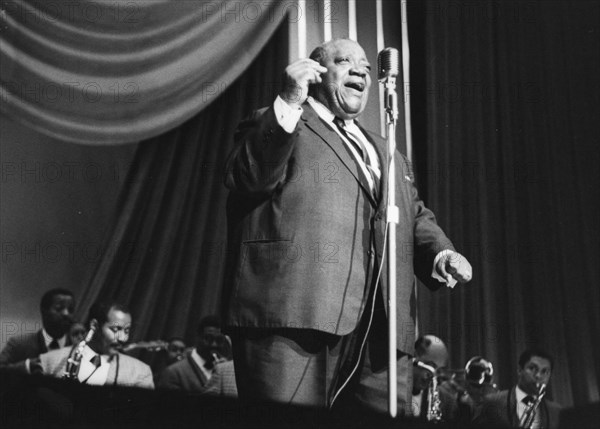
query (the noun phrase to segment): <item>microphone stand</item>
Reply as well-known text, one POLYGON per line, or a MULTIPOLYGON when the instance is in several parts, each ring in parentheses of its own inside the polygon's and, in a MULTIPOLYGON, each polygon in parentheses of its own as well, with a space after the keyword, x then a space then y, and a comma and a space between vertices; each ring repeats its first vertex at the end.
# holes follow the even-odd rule
POLYGON ((395 167, 396 133, 396 122, 398 117, 397 100, 397 94, 395 90, 396 76, 387 76, 384 82, 387 137, 387 151, 386 158, 388 173, 387 214, 388 244, 387 248, 388 268, 388 319, 389 341, 388 357, 389 365, 388 373, 389 413, 391 417, 397 417, 397 326, 396 322, 397 316, 396 291, 396 229, 399 219, 399 211, 396 205, 396 171, 395 167))

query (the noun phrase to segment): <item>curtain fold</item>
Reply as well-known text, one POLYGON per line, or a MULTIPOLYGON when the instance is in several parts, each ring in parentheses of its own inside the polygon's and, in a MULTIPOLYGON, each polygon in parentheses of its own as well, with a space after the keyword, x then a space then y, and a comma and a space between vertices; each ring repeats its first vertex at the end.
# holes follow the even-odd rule
POLYGON ((237 124, 253 110, 273 102, 281 86, 281 71, 285 68, 288 54, 287 25, 282 25, 247 71, 205 110, 175 129, 140 144, 119 201, 112 229, 107 238, 106 251, 79 301, 76 317, 83 318, 95 299, 116 299, 129 305, 134 315, 134 340, 167 338, 180 335, 193 342, 197 322, 202 316, 219 313, 223 277, 225 273, 226 247, 226 200, 228 192, 223 183, 225 158, 233 147, 233 134, 237 124))
POLYGON ((597 339, 600 335, 599 249, 598 210, 598 130, 600 87, 597 78, 600 69, 599 42, 600 4, 587 1, 485 1, 444 6, 443 2, 429 0, 411 4, 412 17, 419 16, 411 31, 412 52, 424 50, 414 63, 412 97, 415 102, 415 151, 417 176, 422 194, 460 250, 473 263, 474 279, 467 285, 434 293, 421 289, 419 306, 423 331, 434 333, 447 341, 454 366, 460 368, 471 356, 482 355, 494 362, 498 384, 504 389, 516 382, 518 356, 525 348, 536 346, 548 350, 555 358, 550 395, 565 407, 600 401, 600 353, 597 339))
POLYGON ((12 118, 47 135, 69 142, 89 144, 113 144, 135 142, 156 136, 184 122, 213 102, 249 65, 266 43, 285 16, 285 4, 277 1, 246 2, 240 1, 179 1, 157 0, 119 2, 94 0, 45 2, 31 0, 0 1, 0 109, 12 118))

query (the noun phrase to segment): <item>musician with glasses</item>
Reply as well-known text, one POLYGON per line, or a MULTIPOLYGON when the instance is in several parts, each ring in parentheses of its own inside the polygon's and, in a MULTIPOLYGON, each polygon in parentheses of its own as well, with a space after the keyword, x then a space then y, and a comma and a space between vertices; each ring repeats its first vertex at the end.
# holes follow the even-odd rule
POLYGON ((474 423, 483 427, 503 427, 554 428, 558 427, 559 422, 560 406, 556 403, 547 399, 545 395, 545 390, 550 380, 553 368, 553 358, 544 351, 537 349, 530 349, 523 352, 518 360, 517 383, 513 388, 488 395, 483 398, 481 406, 475 416, 474 423))

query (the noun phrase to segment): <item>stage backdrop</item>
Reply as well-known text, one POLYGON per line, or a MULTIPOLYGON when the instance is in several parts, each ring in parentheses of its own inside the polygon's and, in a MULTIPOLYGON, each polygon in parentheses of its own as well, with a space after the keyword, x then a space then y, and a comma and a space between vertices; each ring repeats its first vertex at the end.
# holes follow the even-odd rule
MULTIPOLYGON (((551 394, 565 406, 598 401, 599 349, 596 339, 600 330, 598 277, 598 212, 593 202, 598 196, 596 117, 598 113, 598 3, 585 1, 517 2, 506 1, 446 2, 429 0, 408 2, 413 67, 412 82, 402 88, 413 100, 417 177, 424 199, 473 265, 475 278, 470 285, 432 295, 423 289, 419 293, 421 332, 437 334, 449 344, 454 368, 462 366, 469 357, 481 353, 496 364, 499 384, 506 388, 515 380, 517 354, 528 345, 541 344, 557 357, 551 394)), ((177 334, 192 338, 195 323, 201 316, 218 310, 225 254, 223 163, 232 143, 233 125, 251 109, 271 102, 278 89, 278 78, 291 52, 312 44, 316 36, 352 34, 352 26, 373 63, 381 41, 379 27, 373 28, 373 18, 389 22, 385 45, 399 47, 399 10, 406 2, 259 2, 273 12, 261 20, 243 19, 251 2, 180 2, 127 2, 133 9, 121 9, 117 3, 82 1, 67 21, 60 12, 53 15, 45 2, 7 2, 2 18, 2 108, 5 113, 47 134, 78 142, 101 144, 149 138, 140 145, 105 239, 105 252, 81 298, 78 313, 82 317, 94 298, 117 297, 132 305, 136 320, 135 339, 150 339, 177 334), (282 12, 293 13, 306 11, 303 27, 297 17, 280 27, 282 12), (131 24, 118 11, 130 17, 138 10, 144 18, 131 24), (234 85, 231 69, 240 75, 254 58, 254 63, 234 85), (126 85, 132 75, 140 79, 137 89, 126 85), (127 105, 133 94, 141 94, 136 106, 127 105), (334 10, 344 11, 337 22, 331 22, 334 10), (193 9, 191 5, 204 5, 204 11, 193 9)), ((377 130, 377 104, 370 104, 365 123, 377 130)))
POLYGON ((600 349, 599 227, 598 122, 600 115, 600 37, 600 3, 587 1, 505 1, 449 2, 430 0, 409 3, 413 62, 411 94, 414 102, 415 156, 421 193, 457 246, 473 263, 474 277, 472 283, 453 291, 445 290, 433 294, 421 287, 420 311, 422 331, 435 333, 448 342, 454 366, 463 365, 471 356, 482 355, 494 361, 499 385, 506 388, 515 382, 518 356, 526 347, 540 346, 556 357, 551 389, 554 399, 565 405, 599 401, 600 349))

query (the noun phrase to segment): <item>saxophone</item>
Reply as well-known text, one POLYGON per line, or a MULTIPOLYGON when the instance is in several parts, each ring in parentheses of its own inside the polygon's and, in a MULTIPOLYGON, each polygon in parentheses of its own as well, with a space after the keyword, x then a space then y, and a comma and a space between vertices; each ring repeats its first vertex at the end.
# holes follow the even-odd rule
POLYGON ((428 406, 426 416, 427 421, 434 422, 434 423, 442 421, 442 415, 441 402, 439 394, 437 371, 434 367, 423 363, 417 360, 416 365, 426 370, 432 374, 432 378, 431 383, 428 390, 428 406))
POLYGON ((538 389, 538 393, 534 401, 528 405, 519 422, 519 427, 522 428, 530 429, 532 426, 535 418, 536 412, 542 400, 546 393, 546 384, 537 385, 538 389))
POLYGON ((98 322, 93 318, 90 322, 90 327, 84 339, 77 344, 73 346, 70 352, 63 376, 64 380, 65 379, 77 380, 81 362, 83 356, 83 352, 88 342, 90 342, 98 328, 98 322))

